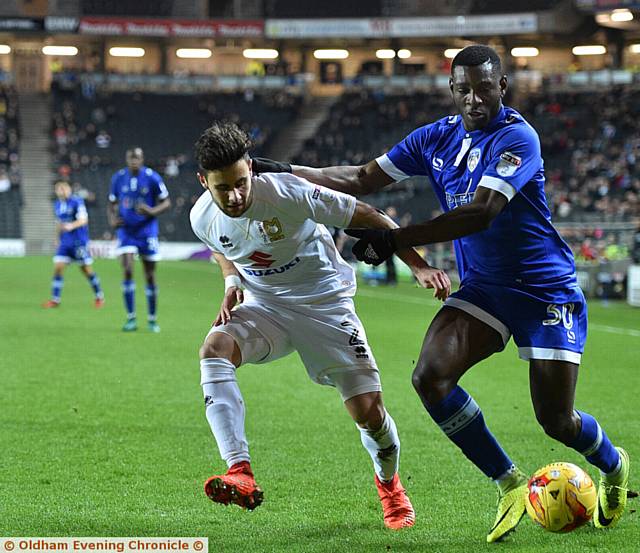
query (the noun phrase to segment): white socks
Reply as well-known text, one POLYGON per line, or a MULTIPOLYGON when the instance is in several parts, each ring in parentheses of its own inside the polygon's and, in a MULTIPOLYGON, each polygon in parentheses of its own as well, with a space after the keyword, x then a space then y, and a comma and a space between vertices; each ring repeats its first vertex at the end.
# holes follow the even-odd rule
POLYGON ((226 462, 229 467, 241 461, 250 461, 249 451, 244 429, 245 409, 243 399, 236 380, 235 367, 230 361, 220 358, 208 358, 200 360, 201 378, 201 384, 204 392, 206 416, 218 446, 221 456, 226 462))
POLYGON ((400 447, 400 442, 395 423, 391 416, 385 411, 385 416, 381 428, 375 431, 371 431, 357 426, 360 431, 362 444, 370 455, 373 461, 375 473, 381 481, 386 482, 391 481, 398 470, 400 447))

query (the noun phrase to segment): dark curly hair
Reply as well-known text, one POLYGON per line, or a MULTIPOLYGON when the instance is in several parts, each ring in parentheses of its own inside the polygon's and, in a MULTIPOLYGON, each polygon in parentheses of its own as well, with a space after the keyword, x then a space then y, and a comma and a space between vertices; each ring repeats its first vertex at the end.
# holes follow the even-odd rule
POLYGON ((248 134, 234 123, 223 121, 217 121, 204 131, 195 144, 196 159, 203 170, 209 171, 218 170, 228 166, 243 158, 248 159, 248 152, 253 144, 248 134))
POLYGON ((458 66, 478 66, 491 61, 495 72, 501 72, 502 68, 500 57, 494 49, 488 46, 487 45, 476 45, 471 45, 464 48, 454 57, 451 66, 452 75, 455 67, 458 66))

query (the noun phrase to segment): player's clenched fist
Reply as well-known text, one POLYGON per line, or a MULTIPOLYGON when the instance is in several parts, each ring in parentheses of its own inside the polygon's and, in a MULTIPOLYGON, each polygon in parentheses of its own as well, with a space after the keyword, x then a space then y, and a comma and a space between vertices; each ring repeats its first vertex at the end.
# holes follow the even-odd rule
POLYGON ((218 326, 222 324, 225 324, 231 320, 231 311, 235 305, 242 303, 244 300, 243 289, 233 286, 227 289, 223 298, 219 312, 213 323, 213 326, 218 326))
POLYGON ((358 239, 352 248, 352 252, 357 259, 366 263, 376 266, 387 260, 395 253, 396 249, 395 243, 393 239, 392 230, 388 229, 346 229, 345 233, 358 239))

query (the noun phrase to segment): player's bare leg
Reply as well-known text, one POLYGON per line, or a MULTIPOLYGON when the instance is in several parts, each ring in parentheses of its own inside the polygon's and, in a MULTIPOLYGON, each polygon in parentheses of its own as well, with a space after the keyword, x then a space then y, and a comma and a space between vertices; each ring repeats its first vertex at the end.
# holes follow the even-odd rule
POLYGON ((137 330, 137 323, 135 309, 135 283, 133 279, 134 263, 134 257, 132 253, 125 253, 120 256, 121 265, 123 269, 124 279, 122 284, 122 288, 126 312, 127 312, 127 320, 122 329, 123 331, 128 332, 137 330))
POLYGON ((427 332, 419 359, 413 374, 413 384, 426 409, 450 440, 458 446, 469 460, 498 485, 498 510, 494 524, 487 536, 487 542, 499 541, 515 528, 525 512, 526 477, 518 470, 488 429, 480 408, 470 395, 458 385, 458 381, 471 367, 504 347, 503 338, 497 330, 462 310, 446 306, 441 309, 432 322, 427 332))
POLYGON ((385 410, 380 392, 369 392, 352 397, 345 401, 345 405, 360 431, 363 445, 373 459, 375 474, 375 481, 383 510, 384 523, 388 528, 396 530, 412 526, 415 521, 415 513, 413 507, 399 478, 398 471, 400 443, 395 423, 392 418, 385 410))
POLYGON ((52 285, 51 298, 42 304, 42 307, 46 309, 59 307, 60 303, 60 299, 64 281, 63 278, 63 274, 66 266, 66 262, 56 261, 54 264, 54 274, 52 280, 52 285))
POLYGON ((226 505, 232 503, 252 511, 263 502, 263 492, 256 484, 250 464, 250 459, 244 426, 245 411, 244 404, 236 379, 235 371, 242 361, 239 346, 231 335, 221 332, 214 332, 208 336, 200 350, 201 368, 201 384, 203 388, 206 416, 222 457, 229 467, 227 473, 210 476, 204 484, 205 493, 212 501, 226 505))
POLYGON ((155 278, 155 274, 156 262, 143 259, 143 266, 145 275, 146 283, 145 293, 147 298, 148 310, 148 329, 155 333, 160 332, 160 328, 157 322, 156 311, 157 313, 157 288, 155 278))
POLYGON ((80 267, 82 272, 88 280, 94 292, 95 297, 94 304, 96 309, 101 309, 104 305, 104 295, 101 286, 100 281, 97 275, 93 269, 91 265, 84 264, 80 267))
POLYGON ((574 401, 579 365, 565 361, 551 360, 530 360, 530 386, 532 400, 536 417, 546 434, 583 454, 588 462, 600 469, 600 481, 597 508, 593 518, 594 525, 599 528, 610 528, 616 525, 623 513, 626 505, 629 474, 629 457, 623 449, 615 448, 604 431, 593 417, 587 413, 574 410, 574 401))

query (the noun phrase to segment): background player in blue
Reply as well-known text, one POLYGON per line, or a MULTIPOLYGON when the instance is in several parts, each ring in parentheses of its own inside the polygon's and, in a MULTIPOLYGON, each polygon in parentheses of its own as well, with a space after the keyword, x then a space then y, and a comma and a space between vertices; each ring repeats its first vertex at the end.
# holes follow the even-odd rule
POLYGON ((171 205, 168 192, 159 174, 144 165, 143 149, 136 147, 126 151, 127 167, 115 173, 112 178, 109 200, 109 218, 113 227, 117 229, 118 244, 117 253, 120 257, 124 273, 124 279, 122 284, 127 320, 123 327, 124 331, 137 331, 137 324, 135 306, 135 283, 133 279, 134 254, 138 253, 142 260, 146 281, 146 294, 148 306, 148 327, 153 332, 160 332, 156 316, 158 291, 155 279, 155 264, 160 258, 158 250, 158 225, 156 217, 168 209, 171 205))
POLYGON ((63 276, 65 267, 72 261, 78 262, 82 271, 87 278, 95 294, 95 308, 101 308, 104 303, 104 297, 98 276, 93 270, 91 266, 93 262, 88 249, 89 240, 87 211, 83 200, 79 197, 72 194, 71 186, 66 181, 58 181, 55 185, 56 200, 54 207, 57 224, 58 246, 54 258, 54 275, 52 281, 51 299, 43 304, 43 308, 54 308, 59 306, 64 281, 63 276))
MULTIPOLYGON (((630 464, 626 451, 614 447, 596 420, 590 414, 574 410, 575 387, 587 330, 586 300, 577 284, 573 254, 552 226, 544 192, 544 174, 538 135, 518 112, 501 104, 508 84, 498 55, 489 47, 477 45, 464 48, 453 61, 450 88, 458 114, 415 130, 388 153, 364 166, 317 169, 295 166, 292 172, 324 186, 362 195, 412 175, 428 175, 445 213, 429 222, 393 230, 357 230, 350 233, 360 239, 353 248, 357 258, 378 265, 397 250, 418 245, 454 240, 462 288, 448 299, 430 325, 413 376, 413 384, 429 414, 445 433, 484 474, 497 482, 499 498, 497 515, 486 541, 495 542, 515 528, 525 511, 526 476, 517 468, 488 429, 479 406, 457 382, 473 365, 504 348, 512 333, 522 359, 529 360, 530 388, 536 418, 549 436, 580 452, 601 471, 597 509, 593 521, 597 528, 614 527, 625 509, 630 464)), ((255 170, 292 170, 290 165, 258 159, 255 170)))

